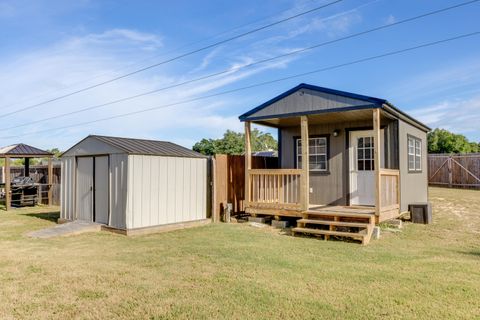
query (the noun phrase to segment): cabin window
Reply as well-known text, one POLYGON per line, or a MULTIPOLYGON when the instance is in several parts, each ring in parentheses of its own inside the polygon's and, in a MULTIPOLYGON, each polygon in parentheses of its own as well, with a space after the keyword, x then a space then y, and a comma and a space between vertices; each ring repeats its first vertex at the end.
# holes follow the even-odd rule
POLYGON ((359 137, 357 140, 357 171, 374 171, 374 141, 373 137, 359 137))
MULTIPOLYGON (((322 172, 323 171, 327 171, 327 137, 315 137, 313 138, 309 138, 309 170, 322 172)), ((296 139, 296 168, 302 168, 302 146, 301 139, 296 139)))
POLYGON ((417 138, 412 136, 408 136, 408 171, 411 172, 421 172, 422 168, 421 167, 422 150, 421 140, 417 138))

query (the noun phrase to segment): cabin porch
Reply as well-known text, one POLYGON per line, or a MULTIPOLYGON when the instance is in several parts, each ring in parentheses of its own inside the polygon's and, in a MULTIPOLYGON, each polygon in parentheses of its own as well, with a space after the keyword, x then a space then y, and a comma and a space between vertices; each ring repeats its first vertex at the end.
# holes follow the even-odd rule
MULTIPOLYGON (((250 129, 252 121, 245 121, 246 152, 245 157, 246 170, 245 183, 245 211, 253 216, 262 215, 269 215, 279 219, 283 217, 297 217, 297 227, 293 229, 294 233, 308 233, 314 235, 323 235, 326 240, 331 236, 343 236, 360 240, 365 244, 369 241, 375 224, 387 220, 398 217, 400 213, 400 175, 398 169, 387 169, 379 157, 384 151, 381 142, 381 109, 376 108, 349 113, 355 117, 370 117, 373 129, 372 166, 374 177, 374 182, 368 191, 374 199, 374 204, 367 206, 356 205, 349 200, 343 205, 337 205, 333 203, 320 204, 310 202, 310 195, 312 191, 309 180, 311 176, 309 158, 309 148, 301 148, 301 156, 302 162, 300 168, 264 169, 251 169, 250 129), (348 233, 347 229, 356 230, 348 233)), ((317 124, 332 118, 332 114, 322 115, 314 114, 274 120, 279 127, 285 122, 290 126, 294 125, 296 119, 300 123, 301 143, 302 147, 309 145, 309 124, 313 123, 317 124)), ((317 190, 315 192, 327 192, 327 189, 317 190)), ((348 116, 349 112, 345 111, 343 117, 348 116)), ((263 119, 260 124, 265 124, 267 120, 263 119)), ((325 184, 324 188, 330 188, 325 184)))

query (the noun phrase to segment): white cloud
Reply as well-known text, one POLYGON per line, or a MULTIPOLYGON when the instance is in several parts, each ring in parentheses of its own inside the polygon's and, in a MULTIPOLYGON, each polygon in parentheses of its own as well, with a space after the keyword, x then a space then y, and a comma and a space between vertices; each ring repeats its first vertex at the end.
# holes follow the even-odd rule
POLYGON ((453 91, 457 89, 464 89, 465 87, 474 85, 476 89, 480 83, 480 59, 475 58, 460 63, 456 60, 454 66, 445 66, 426 73, 418 73, 413 77, 407 78, 398 83, 394 83, 388 96, 394 96, 399 92, 408 92, 408 95, 402 97, 407 100, 417 99, 421 97, 425 97, 431 95, 435 95, 449 91, 453 91))
MULTIPOLYGON (((222 57, 223 63, 210 64, 215 54, 207 53, 202 62, 203 67, 191 73, 160 68, 115 82, 8 117, 8 127, 33 120, 104 103, 110 101, 163 87, 171 84, 214 72, 219 69, 231 68, 230 72, 207 80, 145 96, 137 99, 50 121, 16 129, 0 130, 0 146, 22 141, 43 148, 57 147, 65 149, 88 134, 100 134, 161 139, 173 141, 189 147, 202 137, 219 137, 227 129, 242 130, 238 117, 239 112, 233 108, 240 103, 226 96, 187 103, 127 117, 59 130, 43 132, 55 128, 164 105, 202 95, 207 95, 228 85, 271 69, 284 68, 293 58, 281 59, 242 70, 236 69, 250 63, 260 56, 275 55, 281 48, 272 47, 267 55, 263 50, 244 50, 249 53, 238 56, 236 52, 222 57), (1 138, 26 134, 17 138, 1 138)), ((159 36, 127 29, 113 29, 97 34, 88 34, 83 37, 75 37, 46 48, 17 56, 16 61, 0 61, 0 86, 6 94, 0 96, 0 105, 12 110, 94 84, 118 74, 118 70, 143 57, 147 53, 132 55, 139 46, 155 46, 162 44, 159 36), (102 76, 86 81, 98 74, 102 76)))
POLYGON ((411 111, 412 115, 433 128, 443 128, 456 133, 461 133, 480 141, 480 131, 479 127, 480 119, 480 96, 476 96, 468 99, 456 100, 446 100, 434 105, 421 108, 411 111))
POLYGON ((316 33, 321 32, 332 38, 340 36, 348 32, 352 26, 361 23, 363 19, 359 10, 381 0, 372 0, 348 10, 322 18, 305 19, 297 21, 296 26, 293 30, 289 31, 287 35, 273 37, 268 40, 268 42, 273 43, 281 42, 305 34, 316 33))
POLYGON ((387 24, 387 25, 395 23, 398 20, 391 14, 386 18, 385 19, 385 24, 387 24))
POLYGON ((202 71, 208 67, 216 56, 218 55, 221 50, 221 47, 218 47, 214 49, 206 55, 204 57, 202 60, 202 61, 198 67, 193 69, 190 73, 194 73, 202 71))
POLYGON ((106 47, 120 46, 124 47, 129 45, 136 46, 137 49, 154 50, 162 46, 162 40, 158 35, 150 34, 128 29, 117 28, 108 30, 102 33, 94 34, 88 34, 85 36, 73 38, 65 45, 74 48, 80 48, 93 45, 100 46, 108 46, 106 47))

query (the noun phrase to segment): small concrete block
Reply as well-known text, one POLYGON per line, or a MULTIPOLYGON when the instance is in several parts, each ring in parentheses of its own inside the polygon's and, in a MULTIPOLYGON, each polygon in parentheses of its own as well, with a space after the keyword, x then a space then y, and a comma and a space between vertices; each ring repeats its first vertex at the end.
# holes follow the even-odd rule
POLYGON ((249 222, 249 225, 256 228, 265 228, 269 226, 267 224, 254 222, 249 222))
POLYGON ((378 240, 380 237, 380 229, 381 231, 380 227, 376 226, 373 228, 372 237, 373 239, 378 240))
POLYGON ((398 219, 394 219, 392 220, 386 221, 385 223, 388 227, 393 228, 401 229, 403 226, 403 221, 398 219))
POLYGON ((271 217, 249 217, 248 220, 250 222, 260 223, 264 224, 269 222, 271 219, 271 217))
POLYGON ((289 221, 276 220, 272 220, 271 225, 273 226, 271 227, 283 229, 287 228, 291 226, 291 222, 289 221))

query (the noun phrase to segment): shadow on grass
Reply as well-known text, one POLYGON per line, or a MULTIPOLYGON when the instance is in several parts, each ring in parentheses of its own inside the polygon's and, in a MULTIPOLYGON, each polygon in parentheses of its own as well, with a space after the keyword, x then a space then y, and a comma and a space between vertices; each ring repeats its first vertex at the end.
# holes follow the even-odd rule
POLYGON ((463 254, 466 255, 470 255, 475 257, 480 258, 480 249, 471 249, 473 250, 461 251, 459 252, 463 254))
POLYGON ((53 222, 57 222, 58 219, 60 214, 58 211, 50 211, 52 212, 34 213, 29 213, 24 215, 28 216, 46 220, 53 222))

